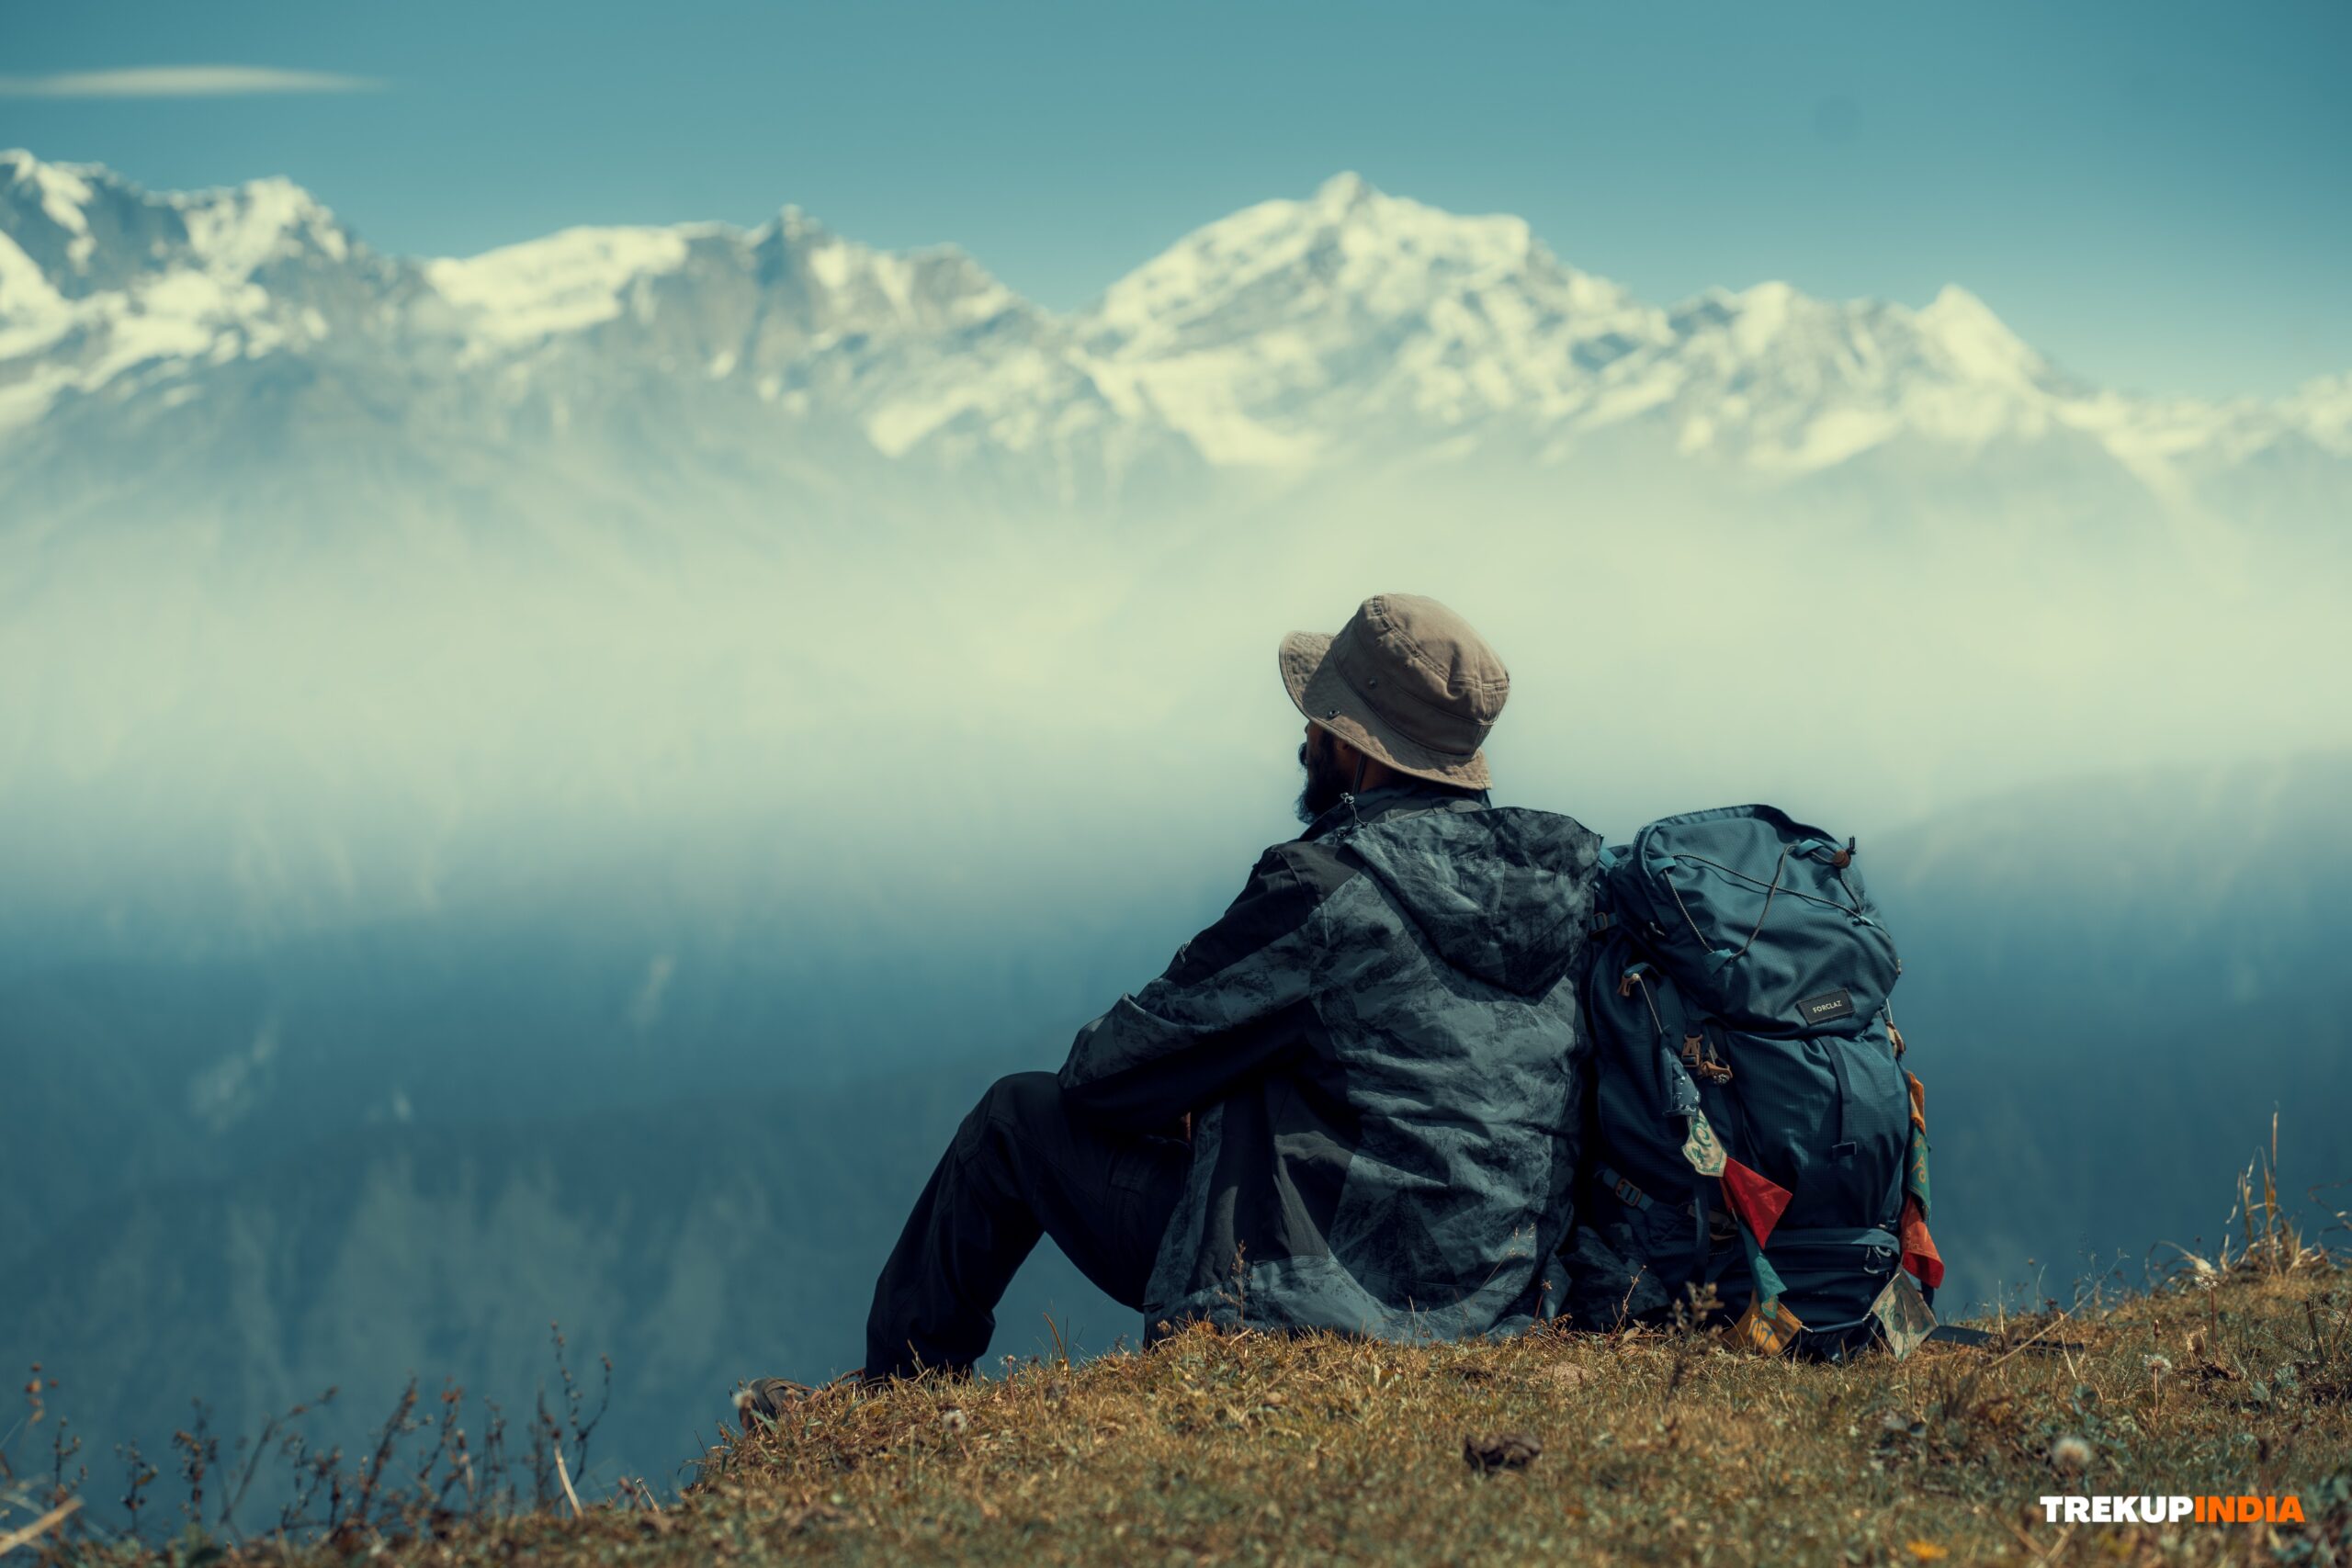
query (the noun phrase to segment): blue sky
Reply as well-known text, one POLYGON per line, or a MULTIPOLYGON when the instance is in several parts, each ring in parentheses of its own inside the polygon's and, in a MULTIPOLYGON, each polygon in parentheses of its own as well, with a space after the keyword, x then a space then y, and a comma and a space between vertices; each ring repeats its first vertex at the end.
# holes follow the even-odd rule
POLYGON ((2271 394, 2351 366, 2352 5, 1792 5, 1356 4, 670 6, 524 3, 51 5, 0 4, 0 145, 108 164, 166 189, 283 173, 309 186, 379 249, 460 254, 573 224, 720 219, 752 224, 790 201, 853 237, 891 247, 951 240, 1042 303, 1075 305, 1198 223, 1353 167, 1387 190, 1459 210, 1519 212, 1563 258, 1666 302, 1709 286, 1784 278, 1811 293, 1925 301, 1947 280, 1968 286, 2059 363, 2096 381, 2143 393, 2271 394), (368 90, 98 96, 53 74, 199 64, 333 73, 380 85, 368 90))

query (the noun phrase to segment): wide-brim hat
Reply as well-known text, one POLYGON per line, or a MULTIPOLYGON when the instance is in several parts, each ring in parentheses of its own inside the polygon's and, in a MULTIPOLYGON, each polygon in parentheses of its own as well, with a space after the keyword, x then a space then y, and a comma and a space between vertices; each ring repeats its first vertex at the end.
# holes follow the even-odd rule
POLYGON ((1509 674, 1498 656, 1459 615, 1434 600, 1416 595, 1383 594, 1367 599, 1336 635, 1293 631, 1279 644, 1278 666, 1290 697, 1306 717, 1393 770, 1418 778, 1482 791, 1490 785, 1482 748, 1508 697, 1509 674))

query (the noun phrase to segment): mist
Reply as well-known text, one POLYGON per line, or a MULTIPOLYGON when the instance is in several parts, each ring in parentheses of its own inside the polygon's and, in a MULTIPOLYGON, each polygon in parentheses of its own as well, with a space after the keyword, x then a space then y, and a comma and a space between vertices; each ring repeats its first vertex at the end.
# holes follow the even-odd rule
POLYGON ((660 561, 616 562, 546 517, 514 542, 418 550, 395 520, 239 519, 241 531, 326 533, 338 546, 256 569, 196 534, 163 527, 11 548, 0 655, 0 844, 18 907, 98 931, 164 918, 199 923, 209 942, 500 901, 656 858, 664 897, 786 907, 831 923, 1094 900, 1128 907, 1164 878, 1190 887, 1206 856, 1239 874, 1253 846, 1287 835, 1298 724, 1272 673, 1273 643, 1292 627, 1332 629, 1371 592, 1430 592, 1470 615, 1511 665, 1514 694, 1491 748, 1498 798, 1567 811, 1612 835, 1676 809, 1767 798, 1845 832, 1875 832, 2022 784, 2119 768, 2293 753, 2348 738, 2333 686, 2351 653, 2333 545, 2186 531, 2154 512, 2117 527, 1873 526, 1869 516, 1815 517, 1785 492, 1709 509, 1661 495, 1482 493, 1475 473, 1373 494, 1292 491, 1216 515, 1131 509, 1115 520, 933 515, 919 538, 745 515, 671 526, 660 561))

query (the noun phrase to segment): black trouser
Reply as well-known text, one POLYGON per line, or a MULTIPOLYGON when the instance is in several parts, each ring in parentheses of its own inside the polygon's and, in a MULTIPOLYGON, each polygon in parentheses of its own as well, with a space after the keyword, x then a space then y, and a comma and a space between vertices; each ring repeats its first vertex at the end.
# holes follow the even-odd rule
POLYGON ((1049 1235, 1090 1280, 1116 1302, 1139 1311, 1161 1236, 1174 1209, 1189 1166, 1189 1149, 1178 1139, 1105 1133, 1071 1116, 1055 1075, 1036 1071, 1001 1077, 966 1118, 926 1186, 878 1280, 867 1325, 866 1374, 910 1376, 920 1367, 964 1372, 986 1351, 994 1327, 993 1308, 1041 1235, 1049 1235))

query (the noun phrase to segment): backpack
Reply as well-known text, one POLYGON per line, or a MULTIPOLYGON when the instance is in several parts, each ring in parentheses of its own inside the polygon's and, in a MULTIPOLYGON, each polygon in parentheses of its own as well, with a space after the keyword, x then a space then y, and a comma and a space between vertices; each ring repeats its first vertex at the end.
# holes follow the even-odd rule
POLYGON ((1582 998, 1591 1037, 1586 1177, 1575 1230, 1565 1251, 1571 1315, 1591 1326, 1662 1315, 1710 1285, 1738 1341, 1769 1354, 1786 1349, 1834 1360, 1881 1341, 1903 1355, 1933 1327, 1932 1293, 1944 1270, 1927 1230, 1928 1190, 1923 1088, 1900 1064, 1905 1049, 1888 1004, 1901 961, 1860 881, 1854 847, 1768 806, 1743 806, 1665 818, 1603 854, 1603 910, 1582 998))

